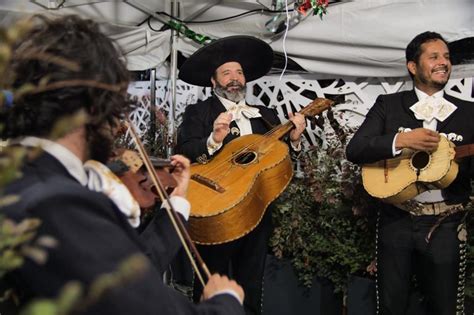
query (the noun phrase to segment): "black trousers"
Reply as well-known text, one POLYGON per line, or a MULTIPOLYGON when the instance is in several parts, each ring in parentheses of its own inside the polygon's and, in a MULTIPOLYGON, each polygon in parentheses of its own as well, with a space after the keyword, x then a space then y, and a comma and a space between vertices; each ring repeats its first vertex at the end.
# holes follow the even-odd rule
MULTIPOLYGON (((208 267, 211 273, 217 273, 226 275, 235 280, 243 287, 245 293, 244 306, 247 314, 261 314, 262 310, 262 286, 266 256, 268 251, 268 242, 272 232, 271 209, 267 210, 258 226, 248 234, 241 238, 227 243, 217 245, 201 246, 197 248, 208 267)), ((194 284, 194 300, 198 301, 202 293, 202 286, 196 278, 194 284)))
POLYGON ((458 286, 460 280, 460 246, 464 245, 459 241, 457 229, 464 214, 459 213, 448 216, 434 232, 428 244, 424 239, 437 220, 438 216, 414 216, 403 210, 391 206, 380 211, 378 227, 377 250, 377 293, 379 314, 388 315, 402 315, 406 313, 413 275, 416 279, 423 297, 423 303, 426 309, 426 314, 435 315, 451 315, 456 314, 458 286))

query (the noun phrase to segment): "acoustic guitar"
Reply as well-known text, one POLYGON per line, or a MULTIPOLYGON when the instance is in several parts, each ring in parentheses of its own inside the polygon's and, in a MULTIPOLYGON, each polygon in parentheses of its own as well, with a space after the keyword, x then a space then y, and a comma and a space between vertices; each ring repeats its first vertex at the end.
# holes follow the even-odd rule
MULTIPOLYGON (((293 123, 289 120, 287 123, 277 126, 264 135, 252 134, 239 137, 226 144, 221 151, 208 164, 192 164, 191 169, 192 175, 188 192, 188 198, 191 204, 191 211, 188 228, 193 241, 200 244, 216 244, 228 242, 239 238, 247 234, 257 226, 269 204, 281 194, 291 180, 293 173, 293 169, 289 154, 288 145, 279 140, 293 128, 293 123)), ((299 112, 306 116, 315 116, 332 106, 335 102, 328 99, 318 98, 299 112)))
POLYGON ((465 145, 457 147, 445 137, 441 135, 438 147, 434 152, 417 151, 408 149, 403 149, 401 154, 395 158, 384 160, 371 164, 367 164, 362 167, 362 175, 363 185, 366 190, 371 196, 382 199, 385 203, 398 204, 406 201, 425 191, 433 189, 443 189, 450 185, 456 177, 458 172, 458 163, 454 160, 467 156, 474 155, 474 145, 465 145))

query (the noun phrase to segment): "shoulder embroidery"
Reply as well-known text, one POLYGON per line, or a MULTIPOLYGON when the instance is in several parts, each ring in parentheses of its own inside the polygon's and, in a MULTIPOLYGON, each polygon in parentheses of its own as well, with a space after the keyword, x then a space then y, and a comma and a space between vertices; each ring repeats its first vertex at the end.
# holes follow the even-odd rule
POLYGON ((201 164, 206 164, 208 163, 208 159, 206 155, 207 154, 204 154, 200 155, 200 156, 196 158, 197 162, 201 164))

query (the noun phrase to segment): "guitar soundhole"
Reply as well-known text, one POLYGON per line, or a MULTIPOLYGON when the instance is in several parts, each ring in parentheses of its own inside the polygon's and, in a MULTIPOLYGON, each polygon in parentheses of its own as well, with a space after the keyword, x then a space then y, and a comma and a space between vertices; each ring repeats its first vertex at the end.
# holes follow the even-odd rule
POLYGON ((252 152, 245 152, 238 155, 234 158, 234 163, 242 165, 246 165, 254 162, 255 160, 256 162, 257 155, 255 152, 251 151, 252 152))
POLYGON ((413 167, 417 170, 421 170, 427 167, 429 163, 430 159, 430 155, 426 152, 422 151, 418 151, 420 152, 417 152, 412 156, 411 163, 413 167))

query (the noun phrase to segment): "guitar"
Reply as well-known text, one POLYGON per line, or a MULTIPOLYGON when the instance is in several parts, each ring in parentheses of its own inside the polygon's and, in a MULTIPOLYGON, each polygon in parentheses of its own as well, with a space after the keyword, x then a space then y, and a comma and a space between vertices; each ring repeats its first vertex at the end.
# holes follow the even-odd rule
MULTIPOLYGON (((257 226, 269 204, 281 194, 291 180, 293 173, 293 169, 289 154, 288 146, 280 140, 283 136, 293 128, 293 123, 289 120, 287 123, 277 126, 264 135, 252 134, 239 137, 226 144, 221 151, 208 164, 192 164, 191 169, 191 179, 188 191, 188 199, 191 204, 191 211, 188 228, 193 241, 200 244, 216 244, 228 242, 239 238, 247 234, 257 226)), ((335 102, 327 99, 318 98, 299 112, 306 116, 315 116, 332 106, 335 102)))
POLYGON ((381 199, 385 202, 393 204, 401 203, 410 199, 425 191, 432 189, 443 189, 450 185, 456 177, 458 172, 458 163, 454 160, 467 156, 474 155, 474 145, 465 145, 457 147, 445 137, 441 136, 437 150, 433 152, 417 151, 408 149, 404 149, 400 155, 394 158, 380 161, 370 164, 363 165, 362 170, 362 175, 363 185, 367 192, 372 196, 381 199))

